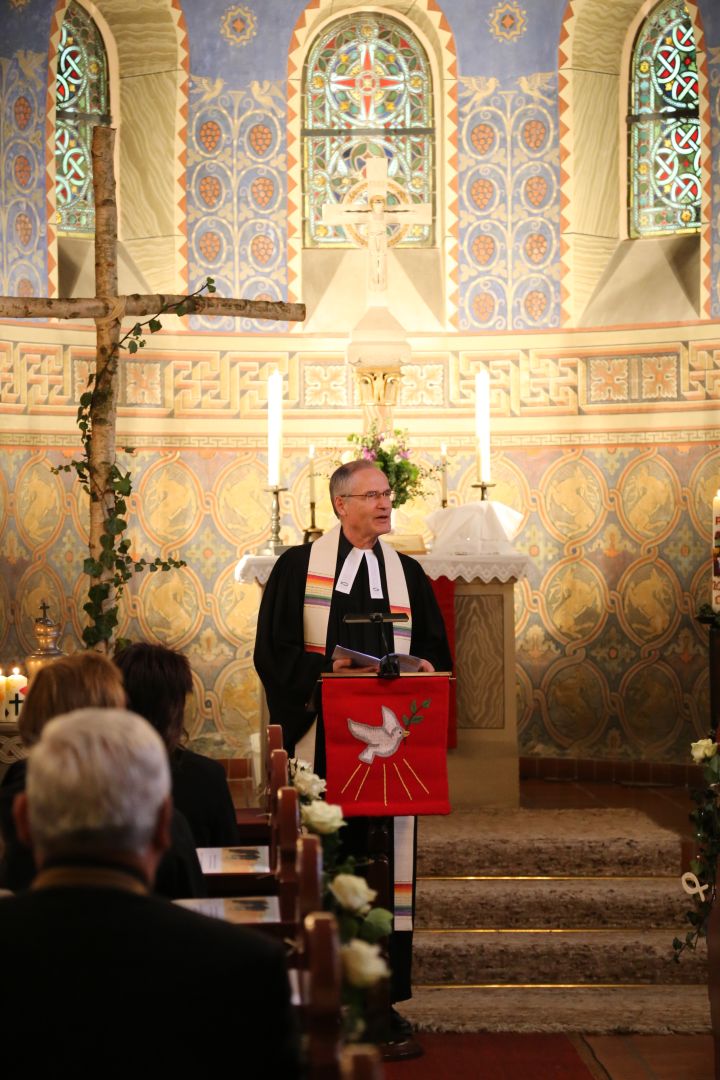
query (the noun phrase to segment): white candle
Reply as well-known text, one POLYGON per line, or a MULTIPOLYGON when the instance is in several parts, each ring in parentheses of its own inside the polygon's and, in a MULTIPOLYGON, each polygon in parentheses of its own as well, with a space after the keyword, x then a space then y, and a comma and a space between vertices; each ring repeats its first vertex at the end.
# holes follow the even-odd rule
POLYGON ((309 500, 312 505, 316 502, 315 481, 314 467, 315 447, 310 444, 309 451, 309 500))
POLYGON ((3 674, 0 668, 0 722, 5 721, 5 708, 6 686, 6 678, 3 674))
POLYGON ((477 447, 477 469, 479 482, 489 484, 491 480, 490 449, 490 397, 489 374, 485 369, 477 373, 475 382, 476 402, 475 422, 477 447))
POLYGON ((24 699, 24 695, 19 692, 27 686, 28 679, 25 676, 21 675, 18 667, 13 667, 11 675, 6 678, 5 683, 5 706, 8 714, 7 719, 11 722, 16 721, 20 713, 24 699))
POLYGON ((268 378, 268 487, 280 487, 280 465, 282 450, 282 398, 283 386, 281 373, 275 369, 268 378))
POLYGON ((447 503, 447 447, 445 443, 441 443, 441 499, 443 503, 447 503))
POLYGON ((713 500, 712 513, 712 569, 711 600, 713 612, 720 612, 720 490, 718 490, 713 500))

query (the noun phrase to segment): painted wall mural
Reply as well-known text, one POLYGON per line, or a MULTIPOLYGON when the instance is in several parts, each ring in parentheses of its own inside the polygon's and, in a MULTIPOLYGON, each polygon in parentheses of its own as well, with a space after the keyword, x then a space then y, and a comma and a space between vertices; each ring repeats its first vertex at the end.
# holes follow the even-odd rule
MULTIPOLYGON (((395 422, 410 429, 414 451, 426 465, 437 464, 440 439, 448 440, 450 503, 474 499, 471 442, 474 373, 486 366, 491 376, 494 496, 524 515, 517 545, 533 559, 529 577, 516 588, 517 684, 521 750, 528 754, 685 760, 688 741, 704 734, 709 715, 706 634, 692 616, 709 594, 710 508, 720 472, 720 432, 707 426, 720 395, 720 340, 691 341, 642 346, 526 349, 500 355, 469 351, 427 355, 406 368, 395 422), (665 427, 651 421, 658 408, 664 409, 665 427)), ((318 445, 317 472, 328 477, 345 444, 343 432, 357 429, 361 421, 351 379, 341 357, 284 351, 275 355, 226 349, 174 351, 160 334, 149 356, 123 364, 119 424, 163 418, 175 433, 171 438, 140 426, 133 458, 122 457, 134 476, 129 535, 134 556, 179 555, 189 563, 182 571, 140 577, 122 604, 121 633, 183 649, 194 667, 195 701, 188 729, 196 744, 219 755, 244 753, 258 721, 258 687, 251 661, 258 597, 255 586, 237 585, 232 574, 240 555, 258 548, 269 532, 264 430, 269 360, 285 375, 286 415, 293 428, 283 461, 282 529, 295 542, 308 523, 308 442, 318 445)), ((0 660, 4 665, 32 650, 31 623, 43 598, 64 623, 63 647, 77 649, 82 625, 87 507, 81 491, 69 476, 53 476, 48 466, 68 460, 76 443, 71 421, 87 375, 88 348, 68 341, 58 346, 0 343, 0 407, 27 418, 27 430, 0 435, 0 660)), ((440 503, 436 482, 423 499, 400 509, 398 528, 426 534, 425 516, 440 503)), ((325 491, 318 507, 321 528, 333 524, 325 491)))
MULTIPOLYGON (((281 301, 286 295, 286 224, 285 93, 283 84, 253 82, 245 91, 226 89, 222 78, 193 77, 191 86, 188 158, 188 218, 189 276, 192 288, 196 288, 209 276, 214 278, 219 295, 281 301)), ((194 329, 282 330, 284 326, 252 320, 211 319, 194 316, 191 321, 194 329)))
POLYGON ((45 59, 40 54, 23 51, 12 59, 0 59, 0 222, 0 295, 44 296, 46 285, 46 231, 44 174, 45 84, 42 67, 45 59))
POLYGON ((480 77, 460 79, 459 153, 461 206, 460 219, 460 329, 500 329, 558 325, 559 317, 559 250, 558 153, 554 73, 521 78, 518 89, 500 90, 497 77, 480 77))

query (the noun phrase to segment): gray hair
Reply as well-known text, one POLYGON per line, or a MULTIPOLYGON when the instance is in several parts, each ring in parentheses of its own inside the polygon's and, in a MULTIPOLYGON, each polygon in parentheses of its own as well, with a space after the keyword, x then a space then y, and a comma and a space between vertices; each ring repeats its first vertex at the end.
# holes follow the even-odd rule
POLYGON ((44 854, 110 851, 140 853, 146 849, 153 836, 160 808, 170 792, 170 776, 167 752, 161 738, 149 723, 134 713, 119 709, 84 708, 58 717, 47 723, 29 756, 27 778, 28 815, 33 842, 44 854))
POLYGON ((333 512, 338 516, 335 504, 335 497, 349 492, 341 490, 346 488, 351 478, 358 472, 369 469, 382 471, 376 461, 360 458, 346 463, 337 468, 330 477, 329 490, 333 512))

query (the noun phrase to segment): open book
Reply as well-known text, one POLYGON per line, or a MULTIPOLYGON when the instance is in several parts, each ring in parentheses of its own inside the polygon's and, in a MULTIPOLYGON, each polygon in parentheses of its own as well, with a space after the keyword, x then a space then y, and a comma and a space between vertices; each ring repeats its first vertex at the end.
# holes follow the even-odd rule
MULTIPOLYGON (((381 658, 344 647, 337 644, 332 655, 332 659, 347 658, 352 660, 353 667, 359 667, 380 666, 381 658)), ((392 661, 396 661, 400 672, 410 673, 419 671, 422 660, 412 655, 392 653, 388 658, 392 661)))

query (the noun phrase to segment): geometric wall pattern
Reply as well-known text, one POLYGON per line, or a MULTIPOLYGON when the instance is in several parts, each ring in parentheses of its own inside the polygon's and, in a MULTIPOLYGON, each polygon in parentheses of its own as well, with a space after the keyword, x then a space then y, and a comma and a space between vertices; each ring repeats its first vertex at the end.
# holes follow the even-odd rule
POLYGON ((459 80, 460 246, 460 329, 518 329, 558 325, 559 317, 559 213, 558 180, 559 158, 557 134, 555 73, 539 74, 519 80, 520 89, 499 90, 497 78, 474 77, 459 80))
MULTIPOLYGON (((447 414, 475 407, 475 372, 486 367, 490 374, 491 412, 493 418, 574 417, 629 414, 660 405, 664 410, 690 412, 720 401, 720 339, 699 342, 623 347, 506 349, 501 353, 465 350, 417 356, 404 371, 399 400, 401 408, 412 409, 415 416, 432 416, 441 405, 447 414)), ((119 416, 208 419, 264 418, 266 405, 267 378, 270 365, 276 365, 286 378, 286 407, 311 415, 323 409, 355 411, 357 404, 354 382, 341 354, 255 351, 240 348, 198 347, 198 342, 179 353, 163 347, 161 338, 150 341, 140 356, 124 359, 120 370, 119 416)), ((0 404, 16 415, 74 415, 95 354, 90 347, 55 344, 14 344, 0 339, 0 404)))
MULTIPOLYGON (((534 347, 517 347, 526 336, 456 340, 465 348, 416 354, 403 375, 395 422, 410 428, 413 451, 426 465, 437 463, 440 439, 448 441, 450 504, 475 498, 470 447, 475 373, 490 370, 495 497, 523 514, 518 544, 533 560, 529 576, 516 590, 517 665, 521 742, 524 752, 684 760, 688 740, 704 733, 708 714, 705 631, 691 617, 709 591, 710 504, 720 476, 720 425, 712 422, 720 397, 720 337, 675 338, 665 330, 654 343, 619 345, 611 333, 591 347, 569 348, 567 335, 534 339, 534 347)), ((327 476, 345 445, 345 434, 361 424, 352 378, 342 358, 285 335, 262 350, 239 338, 162 334, 121 364, 119 423, 135 447, 129 533, 135 556, 178 554, 189 563, 182 571, 138 578, 122 609, 121 632, 173 644, 189 654, 195 674, 195 709, 190 732, 207 749, 241 752, 257 719, 257 686, 251 661, 257 600, 255 586, 238 586, 231 575, 238 557, 259 545, 268 533, 264 438, 268 371, 276 365, 284 375, 287 436, 283 464, 282 527, 288 540, 296 540, 308 522, 308 442, 316 442, 318 474, 327 476)), ((46 343, 43 330, 6 328, 0 342, 0 409, 8 422, 0 432, 0 665, 29 651, 31 621, 43 596, 63 615, 65 646, 78 646, 85 586, 82 572, 88 508, 69 475, 53 476, 47 465, 67 461, 78 442, 73 420, 93 354, 89 332, 64 330, 57 343, 46 343)), ((425 517, 440 501, 437 481, 431 481, 426 498, 400 508, 398 525, 403 531, 426 532, 425 517)), ((321 528, 332 523, 326 494, 318 504, 321 528)))
MULTIPOLYGON (((188 135, 188 217, 189 273, 192 290, 198 288, 208 276, 214 278, 219 296, 280 300, 286 297, 286 189, 285 122, 286 108, 284 84, 252 82, 245 91, 223 89, 223 79, 192 78, 188 135)), ((281 324, 247 319, 239 320, 192 316, 193 329, 261 330, 274 332, 286 328, 281 324)))
POLYGON ((0 59, 0 295, 41 296, 45 290, 47 258, 46 251, 45 189, 44 180, 45 82, 43 75, 44 57, 38 54, 25 52, 12 59, 0 59))
MULTIPOLYGON (((684 760, 689 740, 704 735, 709 715, 706 632, 692 617, 709 592, 710 508, 720 469, 719 452, 702 444, 495 450, 493 497, 517 508, 524 515, 517 545, 532 559, 528 578, 515 588, 520 750, 545 755, 684 760)), ((194 672, 195 704, 189 730, 195 743, 218 754, 242 752, 257 721, 257 686, 252 657, 258 597, 256 587, 237 584, 232 575, 239 556, 258 547, 269 531, 264 456, 256 450, 174 449, 141 449, 124 461, 134 472, 129 534, 133 557, 178 554, 188 563, 182 570, 138 577, 122 605, 120 632, 126 637, 156 640, 187 652, 194 672)), ((31 624, 42 599, 48 599, 54 619, 62 612, 64 648, 78 648, 86 583, 81 571, 86 539, 87 501, 69 475, 53 476, 48 466, 68 460, 68 450, 6 448, 0 482, 0 665, 32 649, 31 624)), ((283 499, 283 530, 296 539, 308 522, 307 456, 298 449, 283 458, 288 492, 283 499)), ((470 453, 459 451, 450 457, 448 482, 451 504, 473 499, 474 462, 470 453)), ((423 530, 425 514, 439 504, 434 483, 423 504, 412 503, 400 513, 399 526, 423 530)), ((316 465, 327 475, 338 450, 324 450, 316 465)), ((332 524, 325 493, 320 502, 321 526, 332 524)), ((427 449, 419 456, 430 464, 438 453, 427 449)))
POLYGON ((720 47, 709 50, 708 68, 709 72, 712 136, 712 173, 713 179, 711 208, 712 206, 712 277, 713 285, 711 301, 712 318, 720 318, 720 185, 717 178, 720 174, 720 47))

